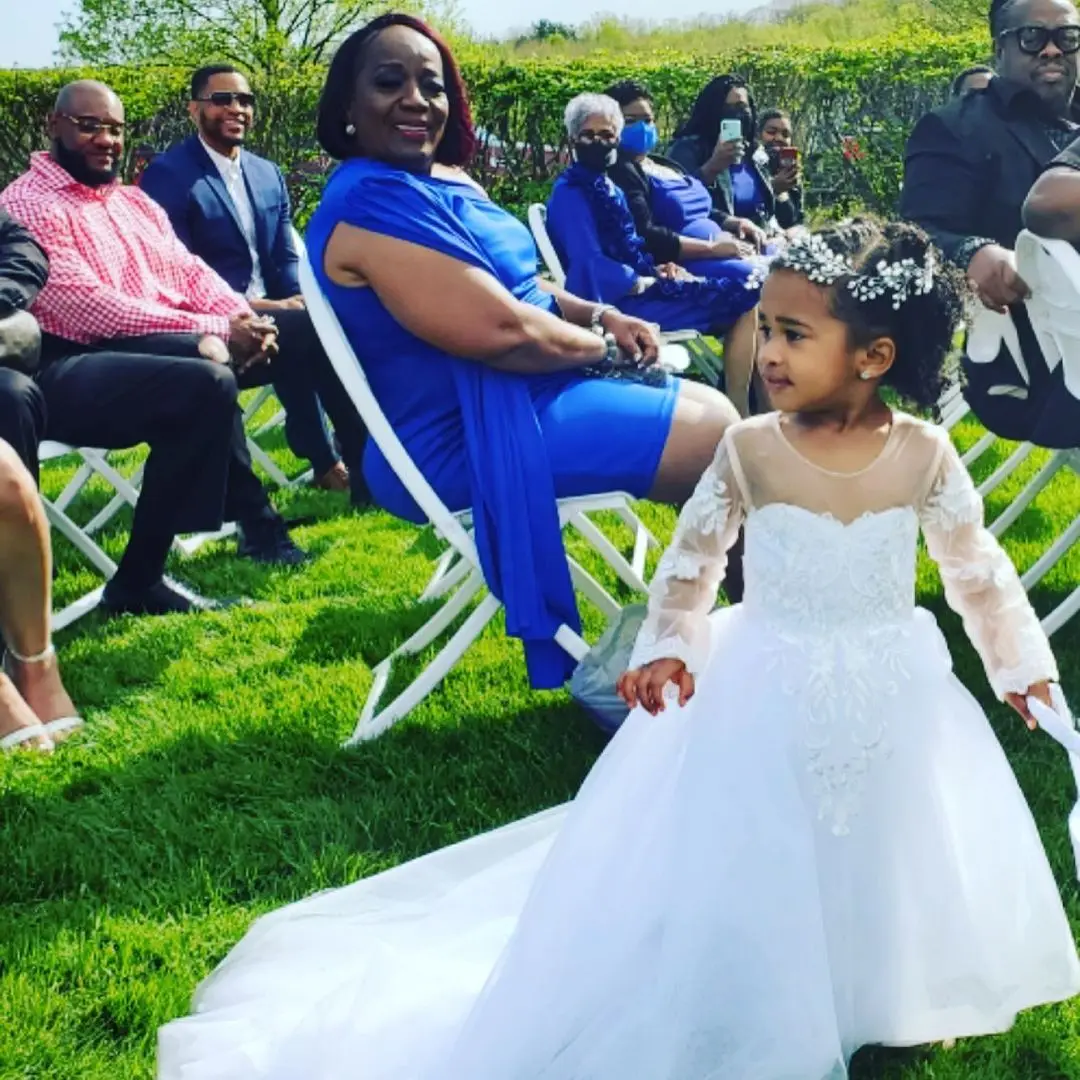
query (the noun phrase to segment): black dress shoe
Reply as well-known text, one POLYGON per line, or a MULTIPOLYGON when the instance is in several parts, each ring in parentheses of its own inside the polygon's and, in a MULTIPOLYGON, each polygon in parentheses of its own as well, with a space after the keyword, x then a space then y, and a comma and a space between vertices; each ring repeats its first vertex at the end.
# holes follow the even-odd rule
POLYGON ((152 615, 181 614, 197 611, 215 610, 222 606, 216 602, 202 597, 176 582, 163 578, 149 587, 138 589, 133 589, 114 579, 105 586, 100 606, 107 615, 152 615))
POLYGON ((276 518, 260 520, 238 525, 238 544, 237 551, 239 555, 264 564, 292 566, 301 564, 309 560, 310 556, 296 545, 290 538, 283 519, 276 518))

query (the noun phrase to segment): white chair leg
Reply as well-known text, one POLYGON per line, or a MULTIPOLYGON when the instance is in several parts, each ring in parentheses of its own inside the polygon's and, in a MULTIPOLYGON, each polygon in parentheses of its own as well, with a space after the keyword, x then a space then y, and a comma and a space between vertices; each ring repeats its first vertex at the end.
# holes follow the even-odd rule
POLYGON ((248 450, 254 462, 258 463, 269 476, 274 483, 283 488, 288 488, 290 484, 290 479, 263 449, 250 436, 247 440, 248 450))
POLYGON ((584 569, 578 562, 568 557, 568 562, 572 581, 576 589, 581 592, 607 619, 613 618, 621 611, 621 607, 600 584, 597 580, 584 569))
POLYGON ((104 586, 99 586, 52 615, 51 620, 52 631, 57 632, 65 628, 92 611, 99 605, 104 591, 104 586))
POLYGON ((999 538, 1020 516, 1048 484, 1065 463, 1065 456, 1061 451, 1054 453, 1018 495, 992 523, 989 527, 990 534, 999 538))
POLYGON ((1033 452, 1034 448, 1031 443, 1024 443, 1019 446, 1001 466, 977 488, 979 494, 985 497, 1003 483, 1027 458, 1033 452))
POLYGON ((1080 588, 1076 588, 1071 595, 1067 598, 1043 620, 1042 626, 1048 637, 1053 634, 1067 623, 1080 612, 1080 588))
POLYGON ((968 469, 996 442, 998 437, 994 434, 989 432, 984 435, 967 451, 961 455, 961 461, 968 469))
POLYGON ((1057 539, 1036 563, 1021 576, 1021 583, 1026 591, 1030 591, 1064 556, 1074 544, 1080 541, 1080 517, 1078 517, 1057 539))
MULTIPOLYGON (((404 652, 402 647, 381 663, 373 671, 374 681, 354 732, 344 745, 348 747, 375 738, 405 716, 429 695, 456 664, 502 607, 501 603, 490 593, 465 620, 441 651, 411 684, 395 699, 380 712, 375 711, 389 680, 394 660, 404 652)), ((413 640, 421 636, 429 640, 437 635, 428 633, 429 623, 413 640)), ((434 619, 438 619, 443 615, 444 609, 434 619)))
POLYGON ((94 470, 84 460, 63 490, 51 504, 61 511, 65 511, 87 482, 92 478, 94 470))
POLYGON ((422 601, 430 601, 445 595, 449 592, 468 575, 470 568, 468 562, 460 558, 457 550, 450 546, 440 557, 430 580, 419 598, 422 601))
POLYGON ((58 531, 90 561, 92 565, 107 578, 111 578, 116 572, 117 564, 64 512, 43 499, 42 503, 50 526, 58 531))
POLYGON ((555 635, 555 640, 571 657, 579 662, 584 659, 590 648, 587 642, 579 635, 564 624, 558 630, 555 635))
POLYGON ((584 513, 574 513, 566 523, 576 529, 601 556, 610 567, 629 588, 641 592, 648 590, 641 574, 635 572, 634 566, 629 563, 608 538, 584 513))

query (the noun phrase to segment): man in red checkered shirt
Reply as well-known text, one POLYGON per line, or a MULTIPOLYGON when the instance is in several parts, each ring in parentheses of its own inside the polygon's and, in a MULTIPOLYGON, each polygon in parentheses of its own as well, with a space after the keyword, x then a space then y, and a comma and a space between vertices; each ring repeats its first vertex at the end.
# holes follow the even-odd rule
POLYGON ((62 89, 49 122, 51 151, 32 155, 31 168, 0 194, 0 204, 33 235, 49 257, 49 278, 30 309, 43 330, 42 364, 35 378, 46 402, 46 437, 67 443, 113 449, 148 443, 150 449, 128 546, 102 600, 110 611, 153 614, 189 610, 199 602, 163 578, 165 561, 176 533, 213 530, 229 519, 239 522, 240 553, 264 562, 292 564, 303 560, 253 472, 237 402, 238 389, 277 352, 273 321, 254 315, 246 301, 178 241, 164 212, 144 193, 117 180, 123 145, 124 109, 114 92, 100 83, 80 81, 62 89))

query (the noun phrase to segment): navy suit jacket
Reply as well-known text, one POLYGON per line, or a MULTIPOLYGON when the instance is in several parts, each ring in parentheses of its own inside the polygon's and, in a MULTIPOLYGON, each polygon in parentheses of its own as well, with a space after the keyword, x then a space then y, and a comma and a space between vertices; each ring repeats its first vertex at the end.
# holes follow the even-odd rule
MULTIPOLYGON (((236 209, 217 168, 197 136, 193 136, 155 158, 142 175, 139 187, 163 207, 180 239, 193 252, 210 265, 236 291, 244 295, 250 283, 253 269, 250 253, 236 209)), ((299 294, 298 255, 292 237, 289 198, 281 170, 273 163, 241 148, 241 166, 253 211, 260 268, 268 299, 282 299, 299 294)))

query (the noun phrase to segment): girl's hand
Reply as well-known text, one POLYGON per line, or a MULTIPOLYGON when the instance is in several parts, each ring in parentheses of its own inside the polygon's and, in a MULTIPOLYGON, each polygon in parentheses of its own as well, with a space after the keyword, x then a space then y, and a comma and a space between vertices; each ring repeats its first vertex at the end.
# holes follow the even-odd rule
POLYGON ((1032 715, 1028 707, 1026 698, 1030 696, 1045 704, 1049 708, 1053 708, 1050 692, 1050 684, 1047 680, 1031 685, 1024 694, 1008 693, 1006 699, 1008 703, 1024 720, 1029 730, 1035 730, 1038 725, 1036 720, 1032 715))
POLYGON ((665 710, 663 691, 669 682, 674 683, 679 692, 679 706, 685 706, 695 693, 695 681, 682 660, 664 659, 651 662, 641 668, 627 671, 619 678, 616 689, 619 695, 632 710, 639 704, 654 716, 665 710))
POLYGON ((638 318, 634 318, 612 310, 604 313, 601 319, 602 328, 613 335, 621 352, 640 366, 645 367, 655 364, 659 354, 660 340, 655 326, 638 318))
POLYGON ((773 190, 776 195, 787 193, 800 186, 801 181, 800 168, 796 165, 790 165, 782 168, 772 177, 773 190))

